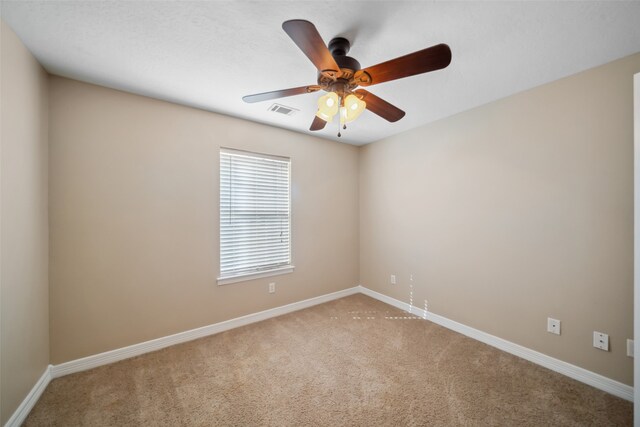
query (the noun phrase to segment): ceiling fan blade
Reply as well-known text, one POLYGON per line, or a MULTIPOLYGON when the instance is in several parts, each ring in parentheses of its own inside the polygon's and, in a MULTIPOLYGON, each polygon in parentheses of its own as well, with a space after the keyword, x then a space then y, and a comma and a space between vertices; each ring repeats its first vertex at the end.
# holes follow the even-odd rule
POLYGON ((439 44, 401 57, 400 57, 372 66, 356 72, 354 79, 357 84, 363 86, 368 86, 415 75, 424 73, 444 68, 450 64, 451 60, 451 49, 445 44, 439 44))
POLYGON ((338 71, 339 67, 322 39, 316 28, 311 22, 304 20, 289 20, 282 24, 283 29, 316 67, 320 71, 329 70, 338 71))
POLYGON ((323 129, 326 126, 327 122, 315 116, 310 128, 311 131, 315 131, 323 129))
POLYGON ((396 122, 405 116, 405 112, 384 100, 369 92, 363 89, 359 89, 354 92, 359 95, 366 104, 366 109, 367 109, 390 122, 396 122))
POLYGON ((309 86, 306 86, 294 88, 279 90, 256 94, 248 95, 243 97, 242 100, 248 103, 253 103, 273 99, 297 95, 314 92, 319 90, 322 88, 320 86, 313 85, 309 86))

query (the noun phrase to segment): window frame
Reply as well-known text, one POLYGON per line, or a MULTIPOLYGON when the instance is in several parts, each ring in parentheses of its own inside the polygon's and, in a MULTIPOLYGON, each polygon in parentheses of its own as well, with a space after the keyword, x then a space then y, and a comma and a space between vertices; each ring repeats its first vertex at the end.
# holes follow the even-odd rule
POLYGON ((267 277, 292 273, 295 268, 293 260, 293 246, 292 231, 293 225, 292 202, 291 193, 292 195, 292 162, 290 157, 262 153, 239 149, 224 147, 220 147, 218 158, 218 243, 219 252, 218 255, 218 270, 217 285, 224 285, 267 277), (288 165, 288 207, 289 219, 288 223, 289 247, 289 264, 279 266, 258 271, 243 272, 236 274, 223 275, 221 271, 222 265, 221 259, 222 255, 222 221, 221 208, 222 194, 221 175, 222 171, 221 164, 221 155, 226 152, 232 154, 238 154, 261 159, 271 159, 281 161, 286 161, 288 165))

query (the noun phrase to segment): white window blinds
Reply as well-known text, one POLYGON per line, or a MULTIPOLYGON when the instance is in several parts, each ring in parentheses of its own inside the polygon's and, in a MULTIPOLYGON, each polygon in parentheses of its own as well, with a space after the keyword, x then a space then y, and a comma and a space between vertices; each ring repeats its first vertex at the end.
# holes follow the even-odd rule
POLYGON ((291 265, 290 228, 290 160, 286 158, 264 155, 226 149, 221 149, 220 154, 220 278, 249 275, 281 269, 291 265))

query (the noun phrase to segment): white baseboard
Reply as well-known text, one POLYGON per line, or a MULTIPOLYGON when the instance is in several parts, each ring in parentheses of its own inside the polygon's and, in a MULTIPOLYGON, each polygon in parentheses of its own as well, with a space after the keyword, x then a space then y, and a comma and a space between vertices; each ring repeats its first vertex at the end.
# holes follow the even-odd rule
POLYGON ((373 298, 418 316, 459 333, 544 367, 629 401, 633 401, 634 392, 632 387, 590 371, 511 342, 441 316, 424 310, 369 289, 360 285, 360 292, 373 298))
POLYGON ((121 348, 78 359, 52 366, 51 371, 51 377, 55 378, 101 366, 161 349, 166 347, 204 337, 278 316, 361 292, 358 286, 297 302, 283 306, 274 308, 214 324, 167 336, 121 348))
POLYGON ((5 424, 5 427, 18 427, 23 423, 34 406, 37 402, 51 380, 51 365, 48 365, 42 375, 19 406, 5 424))

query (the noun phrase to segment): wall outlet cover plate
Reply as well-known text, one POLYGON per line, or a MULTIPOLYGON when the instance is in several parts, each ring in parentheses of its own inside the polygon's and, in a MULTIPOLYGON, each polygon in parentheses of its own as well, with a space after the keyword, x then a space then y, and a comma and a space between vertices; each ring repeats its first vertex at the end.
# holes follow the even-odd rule
POLYGON ((593 345, 594 347, 602 350, 607 351, 609 350, 609 338, 608 334, 603 333, 595 331, 594 330, 593 339, 593 345))
POLYGON ((560 335, 561 333, 561 324, 560 320, 554 319, 552 318, 548 318, 547 327, 547 332, 554 333, 552 334, 560 335))

